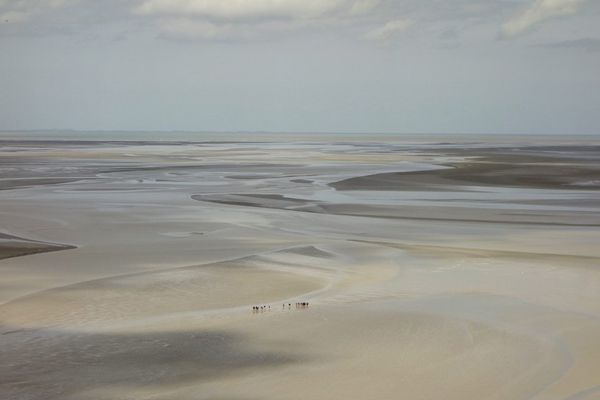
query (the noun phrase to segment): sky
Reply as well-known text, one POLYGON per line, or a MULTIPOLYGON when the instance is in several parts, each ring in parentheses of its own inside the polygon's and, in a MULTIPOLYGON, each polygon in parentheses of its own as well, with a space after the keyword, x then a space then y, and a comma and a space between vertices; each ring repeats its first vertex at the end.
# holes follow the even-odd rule
POLYGON ((77 130, 236 131, 303 132, 582 134, 600 134, 600 0, 94 0, 0 0, 0 130, 71 129, 77 130))

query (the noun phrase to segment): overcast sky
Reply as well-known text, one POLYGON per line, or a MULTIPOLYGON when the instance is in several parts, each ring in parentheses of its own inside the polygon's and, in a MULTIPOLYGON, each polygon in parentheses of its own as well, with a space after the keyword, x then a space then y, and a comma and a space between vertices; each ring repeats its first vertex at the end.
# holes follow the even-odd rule
POLYGON ((522 133, 583 134, 600 133, 600 0, 101 0, 0 0, 0 129, 161 130, 272 131, 443 133, 522 133))

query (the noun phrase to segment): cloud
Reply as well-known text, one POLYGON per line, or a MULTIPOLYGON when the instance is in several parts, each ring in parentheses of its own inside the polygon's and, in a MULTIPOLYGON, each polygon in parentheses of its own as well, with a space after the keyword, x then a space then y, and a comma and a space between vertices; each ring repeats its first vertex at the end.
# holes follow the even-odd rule
MULTIPOLYGON (((348 1, 344 0, 146 0, 134 10, 138 13, 145 15, 159 15, 192 16, 215 20, 228 21, 240 21, 256 19, 279 19, 316 18, 332 12, 343 6, 347 6, 348 1)), ((363 0, 356 3, 366 3, 363 0)))
POLYGON ((195 37, 201 39, 242 39, 255 38, 275 33, 303 29, 339 26, 366 18, 380 5, 381 0, 144 0, 133 9, 133 13, 155 21, 163 37, 191 39, 195 37))
POLYGON ((359 15, 368 13, 374 9, 380 4, 380 0, 356 0, 350 9, 349 13, 352 15, 359 15))
MULTIPOLYGON (((549 19, 576 13, 587 0, 369 0, 101 0, 0 0, 0 35, 15 35, 82 34, 91 36, 118 31, 171 39, 230 40, 260 40, 295 35, 334 34, 351 38, 364 38, 377 42, 389 42, 418 22, 420 35, 425 35, 432 41, 444 41, 443 33, 450 30, 460 34, 459 42, 488 40, 497 31, 504 18, 511 15, 519 4, 527 5, 502 25, 502 37, 510 37, 519 35, 549 19)), ((586 36, 598 35, 588 29, 586 36)), ((593 12, 587 21, 594 18, 593 12)))
POLYGON ((408 29, 413 25, 413 21, 406 19, 397 19, 395 20, 389 21, 383 25, 377 28, 371 30, 366 33, 365 36, 367 39, 385 42, 390 40, 394 36, 408 29))
POLYGON ((513 37, 523 33, 529 30, 535 26, 549 19, 575 14, 586 0, 535 0, 531 5, 507 21, 502 27, 501 33, 502 37, 513 37))
POLYGON ((58 8, 63 7, 74 0, 27 0, 11 1, 5 0, 0 2, 0 21, 7 23, 12 23, 16 24, 25 22, 37 15, 49 9, 58 8))
POLYGON ((195 39, 221 41, 237 41, 258 40, 283 34, 283 33, 301 29, 307 29, 312 23, 308 21, 264 21, 258 24, 252 23, 240 23, 220 22, 216 23, 211 21, 192 19, 183 17, 181 18, 171 18, 161 19, 159 23, 160 37, 168 39, 185 40, 191 40, 195 39))

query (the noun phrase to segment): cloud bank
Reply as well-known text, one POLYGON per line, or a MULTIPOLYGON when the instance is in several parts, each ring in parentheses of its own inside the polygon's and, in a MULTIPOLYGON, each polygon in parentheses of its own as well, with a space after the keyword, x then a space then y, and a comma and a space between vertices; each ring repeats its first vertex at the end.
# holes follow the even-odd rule
POLYGON ((504 24, 501 32, 504 37, 509 38, 524 33, 547 20, 563 16, 573 15, 578 12, 580 7, 586 0, 535 0, 531 5, 515 15, 504 24))
MULTIPOLYGON (((553 18, 582 16, 583 4, 591 0, 530 0, 510 1, 488 0, 456 0, 451 2, 438 0, 105 0, 101 1, 83 0, 0 0, 0 33, 15 34, 33 32, 44 34, 60 32, 76 33, 83 30, 106 26, 118 20, 130 33, 133 27, 166 39, 207 40, 233 40, 276 39, 293 32, 312 34, 328 31, 353 38, 386 43, 401 40, 404 32, 410 29, 417 35, 430 33, 432 37, 438 37, 443 32, 484 32, 492 39, 498 35, 505 39, 514 39, 526 35, 553 18)), ((569 40, 574 38, 565 36, 557 39, 569 40)), ((595 11, 600 11, 597 3, 595 11)))
POLYGON ((360 19, 377 9, 381 0, 214 0, 145 0, 133 9, 134 14, 155 19, 162 33, 170 37, 226 39, 256 37, 266 34, 299 29, 348 24, 360 19))

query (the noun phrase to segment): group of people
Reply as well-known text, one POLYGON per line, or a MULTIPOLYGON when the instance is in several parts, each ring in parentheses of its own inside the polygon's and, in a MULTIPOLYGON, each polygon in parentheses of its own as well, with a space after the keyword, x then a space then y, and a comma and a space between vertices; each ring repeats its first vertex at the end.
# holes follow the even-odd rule
MULTIPOLYGON (((269 305, 264 305, 260 306, 253 306, 252 309, 253 313, 258 313, 271 311, 271 306, 269 305)), ((296 302, 295 304, 295 308, 298 309, 308 308, 309 306, 309 302, 296 302)), ((291 309, 292 303, 285 303, 281 305, 284 311, 286 308, 291 309)))

